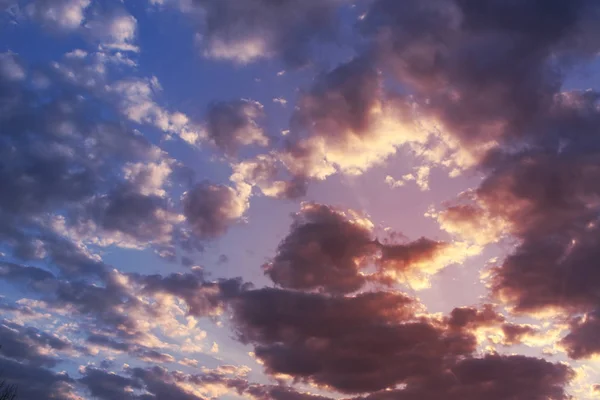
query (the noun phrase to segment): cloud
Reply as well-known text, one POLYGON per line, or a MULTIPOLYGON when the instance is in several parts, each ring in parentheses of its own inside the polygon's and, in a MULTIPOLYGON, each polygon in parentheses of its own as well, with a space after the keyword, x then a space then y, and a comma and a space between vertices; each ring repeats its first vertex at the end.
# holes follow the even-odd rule
MULTIPOLYGON (((507 237, 514 240, 515 247, 501 263, 489 271, 489 284, 494 295, 520 314, 564 311, 575 314, 593 313, 600 303, 597 293, 598 275, 593 262, 597 257, 597 198, 598 143, 595 139, 599 119, 598 94, 594 91, 563 91, 565 75, 574 67, 585 64, 594 58, 600 46, 597 24, 592 23, 600 14, 600 7, 593 1, 476 2, 445 0, 427 2, 380 0, 372 2, 358 28, 370 44, 368 52, 374 64, 410 91, 417 106, 419 123, 436 129, 443 140, 450 141, 459 152, 453 155, 458 169, 477 167, 485 176, 479 187, 435 215, 442 228, 462 240, 481 246, 507 237)), ((574 341, 586 329, 576 324, 572 335, 571 354, 581 358, 587 352, 574 341)))
POLYGON ((265 273, 280 287, 295 289, 318 289, 333 293, 344 293, 357 291, 367 280, 360 272, 366 260, 376 250, 372 235, 373 224, 366 218, 356 215, 349 215, 330 207, 312 203, 304 203, 300 211, 293 216, 293 223, 289 233, 278 246, 277 255, 265 267, 265 273))
POLYGON ((600 10, 594 1, 580 1, 565 3, 560 1, 502 2, 479 4, 464 1, 440 0, 424 3, 417 1, 398 3, 391 0, 374 1, 358 28, 371 42, 371 52, 381 65, 401 82, 409 86, 420 100, 422 113, 437 121, 441 130, 460 140, 460 146, 480 160, 490 145, 526 136, 530 126, 552 101, 553 96, 560 88, 561 73, 555 66, 568 66, 574 58, 591 57, 598 50, 597 29, 591 23, 600 10))
POLYGON ((279 56, 289 65, 298 67, 309 63, 312 46, 320 42, 334 41, 337 33, 337 21, 336 8, 344 1, 336 0, 319 1, 315 0, 301 1, 287 0, 274 3, 262 0, 251 0, 243 3, 233 0, 216 2, 201 0, 196 0, 191 7, 183 9, 189 13, 198 15, 202 28, 198 33, 197 39, 206 57, 218 60, 225 60, 240 64, 247 64, 261 59, 279 56))
POLYGON ((26 75, 26 73, 24 69, 21 65, 20 61, 16 54, 8 52, 6 53, 0 53, 0 76, 3 80, 12 81, 16 81, 24 79, 26 75))
POLYGON ((215 102, 209 105, 206 118, 205 133, 207 137, 215 143, 215 145, 229 155, 235 155, 239 147, 255 144, 259 146, 267 146, 269 141, 259 123, 264 117, 263 107, 259 102, 243 99, 239 100, 226 102, 215 102))
POLYGON ((0 358, 0 368, 2 371, 2 377, 9 382, 18 386, 18 396, 27 399, 27 398, 43 400, 57 399, 76 400, 77 398, 74 388, 74 381, 67 373, 56 373, 41 367, 19 363, 8 359, 0 358))
POLYGON ((597 334, 600 324, 600 318, 597 312, 592 312, 582 317, 578 317, 570 325, 571 332, 561 340, 560 344, 565 347, 569 357, 575 359, 590 358, 595 355, 600 355, 600 340, 597 334))
POLYGON ((138 52, 139 48, 133 44, 136 36, 137 26, 137 20, 123 10, 113 10, 112 12, 97 15, 92 18, 85 26, 88 31, 96 40, 100 41, 102 48, 119 51, 127 51, 138 52))
POLYGON ((498 325, 504 322, 504 317, 496 312, 490 304, 485 304, 481 310, 471 307, 467 307, 455 308, 452 310, 448 319, 448 324, 451 329, 466 329, 473 330, 483 326, 491 326, 498 325))
MULTIPOLYGON (((138 192, 134 186, 126 184, 104 195, 97 195, 89 202, 77 221, 70 227, 62 228, 60 219, 57 222, 56 229, 61 230, 72 238, 103 246, 117 244, 122 247, 142 248, 151 243, 160 244, 168 244, 172 242, 176 225, 184 220, 183 216, 170 211, 170 205, 167 199, 154 194, 146 195, 138 192)), ((148 188, 141 188, 143 192, 148 188)))
POLYGON ((84 376, 78 381, 83 384, 91 395, 99 399, 111 399, 118 398, 143 400, 150 394, 153 399, 164 400, 175 398, 179 399, 200 400, 209 398, 214 399, 225 395, 240 396, 256 400, 331 400, 327 398, 297 391, 287 386, 258 384, 248 382, 244 369, 225 365, 213 369, 203 368, 201 374, 186 374, 180 371, 172 372, 160 367, 144 368, 125 367, 122 375, 107 370, 92 366, 83 367, 79 370, 84 376))
POLYGON ((186 218, 196 236, 202 239, 210 239, 224 234, 231 225, 239 221, 249 206, 248 202, 248 198, 250 194, 246 188, 239 190, 223 185, 215 185, 207 182, 203 182, 196 185, 190 190, 183 195, 183 211, 186 218))
POLYGON ((175 398, 185 400, 199 400, 206 399, 205 395, 214 398, 230 391, 229 385, 235 385, 231 378, 227 378, 217 372, 210 372, 200 375, 190 375, 179 372, 170 372, 158 366, 146 369, 140 368, 125 368, 125 375, 120 375, 95 367, 89 366, 82 369, 83 377, 78 381, 84 384, 91 395, 99 399, 112 399, 116 398, 145 400, 148 394, 157 400, 165 400, 175 398))
POLYGON ((2 345, 0 352, 2 356, 34 366, 39 366, 54 367, 60 360, 53 353, 57 351, 64 351, 72 349, 72 344, 54 335, 36 329, 32 327, 23 326, 3 319, 0 323, 0 341, 2 345))
POLYGON ((307 193, 307 178, 300 176, 296 176, 290 177, 285 174, 286 169, 279 159, 277 155, 265 154, 260 154, 253 158, 232 164, 233 173, 229 179, 237 185, 243 184, 258 188, 265 196, 282 199, 294 199, 302 197, 307 193))
MULTIPOLYGON (((117 246, 131 248, 155 247, 160 254, 174 257, 177 244, 190 248, 183 226, 185 219, 180 204, 171 199, 168 190, 179 176, 181 166, 137 132, 118 119, 105 118, 100 110, 112 110, 106 93, 98 89, 106 79, 101 71, 72 75, 62 67, 44 72, 48 84, 35 91, 31 89, 32 70, 25 68, 14 53, 4 53, 0 59, 0 96, 1 102, 0 119, 6 128, 0 136, 2 162, 0 166, 1 190, 12 195, 0 198, 0 236, 7 247, 3 250, 23 261, 42 260, 51 263, 67 275, 95 269, 99 259, 86 246, 117 246)), ((206 184, 207 190, 203 198, 211 202, 208 213, 220 208, 223 221, 217 221, 218 213, 194 219, 196 226, 203 217, 210 232, 201 233, 201 238, 214 238, 224 232, 227 224, 240 218, 248 206, 249 188, 241 181, 234 191, 224 186, 206 184)), ((136 106, 147 100, 148 86, 135 90, 126 80, 109 88, 123 88, 136 106)), ((77 51, 67 57, 67 62, 80 61, 85 65, 98 62, 101 67, 107 59, 99 53, 88 60, 88 53, 77 51)), ((197 195, 193 203, 197 210, 202 208, 197 195)), ((192 203, 185 204, 190 209, 192 203)))
POLYGON ((483 398, 492 400, 512 398, 565 400, 569 398, 564 389, 565 385, 573 378, 574 374, 570 368, 563 364, 554 364, 541 359, 516 355, 506 356, 493 354, 477 359, 467 359, 460 362, 450 370, 432 380, 424 380, 413 385, 409 385, 404 389, 378 392, 355 400, 431 400, 443 398, 450 400, 478 400, 483 398))
POLYGON ((454 264, 460 264, 468 258, 479 254, 483 250, 480 246, 458 241, 448 242, 439 242, 423 237, 414 241, 403 243, 389 243, 379 244, 380 254, 376 261, 378 266, 378 279, 385 281, 395 281, 408 284, 415 290, 425 289, 430 286, 429 278, 448 266, 454 264))
POLYGON ((162 89, 156 76, 148 79, 134 78, 125 79, 110 83, 104 88, 108 95, 113 95, 119 103, 119 109, 122 114, 134 122, 151 124, 155 126, 168 134, 177 134, 181 139, 190 144, 195 145, 201 141, 202 137, 199 126, 191 121, 188 116, 178 111, 170 111, 163 108, 156 102, 155 97, 162 89))
POLYGON ((143 246, 155 240, 149 226, 157 233, 157 242, 169 241, 175 224, 181 221, 166 210, 167 199, 157 197, 169 174, 169 162, 163 153, 137 133, 116 122, 100 118, 93 101, 77 95, 77 89, 57 76, 50 75, 52 85, 64 88, 56 96, 50 88, 34 93, 29 90, 26 82, 3 81, 3 106, 1 118, 6 129, 1 136, 4 150, 1 172, 2 191, 13 193, 0 199, 0 211, 7 226, 4 230, 6 235, 23 244, 33 239, 43 242, 49 241, 50 231, 84 242, 100 244, 122 243, 131 246, 143 246), (153 184, 144 178, 144 169, 154 171, 153 184), (19 233, 26 225, 31 233, 19 237, 19 233))
POLYGON ((381 76, 368 60, 359 58, 346 63, 319 77, 311 89, 300 94, 291 123, 292 130, 288 147, 280 154, 280 158, 293 175, 323 179, 338 170, 347 174, 358 175, 373 166, 381 163, 390 156, 394 154, 399 146, 413 140, 419 140, 418 128, 413 124, 412 109, 409 99, 398 96, 386 96, 383 90, 381 76))
POLYGON ((521 241, 515 251, 505 259, 501 266, 492 270, 492 284, 494 292, 501 298, 514 304, 518 311, 532 311, 547 308, 561 308, 569 310, 593 307, 600 301, 594 288, 598 281, 598 275, 592 267, 596 252, 596 206, 588 200, 597 189, 593 183, 597 168, 594 161, 593 149, 591 154, 554 154, 547 152, 524 153, 517 156, 505 168, 499 169, 484 182, 478 193, 492 213, 508 219, 512 225, 511 231, 521 241), (500 201, 513 205, 504 209, 500 208, 500 201), (528 177, 535 177, 535 183, 529 183, 528 177))
POLYGON ((98 43, 100 51, 115 51, 138 52, 139 48, 134 44, 137 30, 137 20, 122 7, 116 6, 100 7, 90 0, 40 0, 38 1, 27 1, 23 8, 24 15, 39 23, 45 28, 58 33, 78 33, 92 42, 98 43))
POLYGON ((30 2, 25 8, 25 13, 31 17, 52 29, 65 30, 72 30, 80 27, 84 21, 86 9, 90 6, 92 0, 42 0, 40 1, 30 2))
POLYGON ((266 288, 244 292, 231 303, 234 316, 233 321, 241 341, 254 344, 254 352, 264 365, 266 372, 270 374, 285 374, 320 385, 325 385, 345 393, 375 391, 433 374, 444 369, 446 364, 458 356, 470 354, 475 348, 475 338, 470 335, 448 333, 441 322, 414 315, 419 306, 406 296, 398 293, 378 292, 360 293, 353 297, 332 297, 327 295, 266 288))
POLYGON ((136 389, 141 389, 141 384, 131 378, 109 373, 103 370, 87 366, 84 370, 84 377, 79 380, 84 385, 85 385, 90 394, 96 398, 101 399, 110 399, 117 398, 130 399, 141 398, 130 392, 136 389))
POLYGON ((166 293, 183 299, 187 303, 189 315, 200 316, 206 316, 220 312, 223 306, 223 301, 234 295, 244 287, 241 281, 235 279, 225 280, 218 282, 205 281, 201 272, 184 273, 186 274, 176 273, 165 276, 158 275, 140 276, 136 277, 137 281, 141 283, 143 292, 150 294, 166 293))
POLYGON ((592 137, 600 117, 596 92, 573 92, 557 93, 545 114, 538 115, 536 128, 539 135, 529 142, 528 147, 514 151, 494 151, 486 158, 483 165, 488 174, 479 187, 470 193, 466 202, 451 206, 437 215, 440 225, 448 231, 480 243, 494 242, 509 235, 516 240, 516 247, 500 265, 491 269, 490 284, 495 295, 512 306, 516 312, 537 312, 563 310, 575 312, 586 312, 596 308, 600 301, 594 288, 598 285, 597 274, 592 266, 595 258, 598 207, 593 200, 597 193, 598 145, 592 137))
POLYGON ((307 392, 299 392, 291 388, 283 386, 253 385, 245 393, 250 396, 254 400, 332 400, 331 398, 312 394, 307 392))

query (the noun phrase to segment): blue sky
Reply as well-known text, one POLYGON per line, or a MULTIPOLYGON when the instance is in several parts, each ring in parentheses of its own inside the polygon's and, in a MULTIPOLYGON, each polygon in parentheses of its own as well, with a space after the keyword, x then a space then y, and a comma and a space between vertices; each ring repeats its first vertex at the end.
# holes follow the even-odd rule
POLYGON ((600 393, 600 344, 595 333, 600 326, 600 275, 597 270, 600 106, 598 100, 599 4, 592 0, 499 2, 359 0, 0 0, 0 309, 0 371, 8 382, 19 385, 19 399, 252 399, 256 400, 565 399, 593 399, 600 393))

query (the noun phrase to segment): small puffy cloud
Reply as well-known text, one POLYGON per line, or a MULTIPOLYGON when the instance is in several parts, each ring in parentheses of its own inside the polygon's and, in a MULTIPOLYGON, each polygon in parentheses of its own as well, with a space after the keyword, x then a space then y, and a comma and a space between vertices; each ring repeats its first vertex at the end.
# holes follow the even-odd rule
POLYGON ((210 239, 224 234, 231 225, 237 222, 241 219, 248 207, 249 188, 236 189, 222 185, 215 185, 204 182, 198 184, 184 194, 182 199, 185 217, 188 223, 197 237, 203 239, 210 239))
POLYGON ((13 81, 22 80, 26 77, 26 73, 19 60, 16 54, 8 52, 6 53, 0 53, 0 76, 8 81, 13 81))
POLYGON ((205 56, 213 59, 230 61, 240 64, 244 64, 275 56, 283 58, 286 63, 293 66, 301 66, 308 63, 312 45, 320 41, 331 41, 336 38, 337 24, 336 6, 345 2, 338 0, 308 0, 300 2, 292 0, 286 0, 275 3, 267 2, 263 0, 252 0, 241 2, 234 0, 212 1, 198 0, 190 7, 182 7, 183 11, 198 15, 202 28, 196 38, 205 56))
POLYGON ((280 106, 285 106, 287 104, 287 100, 285 98, 281 97, 275 97, 277 98, 273 98, 273 102, 282 105, 280 106))
POLYGON ((285 175, 285 166, 278 160, 277 156, 261 154, 252 159, 242 161, 232 165, 233 171, 230 180, 237 185, 249 185, 253 187, 258 187, 265 196, 276 198, 289 199, 295 199, 304 196, 307 191, 307 178, 300 176, 296 176, 290 177, 285 175))
POLYGON ((396 179, 393 177, 389 175, 388 174, 385 178, 385 183, 389 185, 391 188, 395 188, 399 187, 404 186, 405 183, 404 180, 396 179))
POLYGON ((86 9, 90 6, 92 0, 41 0, 28 3, 25 8, 25 13, 32 18, 53 29, 64 30, 72 30, 80 27, 84 21, 86 9))
POLYGON ((571 332, 561 340, 560 344, 565 348, 569 356, 574 359, 578 359, 591 358, 600 355, 600 339, 598 336, 598 331, 600 328, 600 312, 593 312, 577 318, 570 325, 571 332))
POLYGON ((213 353, 218 353, 219 351, 219 345, 215 342, 213 342, 213 343, 210 350, 212 354, 213 353))
POLYGON ((133 16, 121 11, 116 11, 103 15, 98 15, 94 17, 86 23, 86 27, 94 39, 100 42, 101 48, 120 51, 131 51, 136 52, 140 49, 133 44, 136 36, 137 26, 137 21, 133 16))
POLYGON ((154 77, 150 79, 140 79, 134 78, 113 82, 105 88, 108 94, 116 95, 119 103, 121 113, 134 122, 151 124, 169 134, 176 134, 183 140, 193 145, 198 144, 202 137, 199 127, 194 125, 185 114, 177 111, 171 112, 163 108, 157 104, 154 98, 157 92, 161 91, 160 82, 154 77))
POLYGON ((255 145, 262 146, 268 145, 269 141, 259 123, 264 117, 263 107, 259 102, 243 99, 241 100, 222 102, 216 102, 209 105, 205 125, 205 134, 207 138, 228 155, 234 155, 241 146, 255 145))
POLYGON ((181 364, 186 366, 195 368, 198 367, 198 361, 196 360, 191 359, 187 358, 185 358, 178 362, 181 364))
POLYGON ((124 179, 137 188, 139 193, 145 196, 154 195, 164 197, 166 193, 163 187, 172 171, 171 165, 168 161, 164 160, 158 163, 128 163, 123 166, 124 179))

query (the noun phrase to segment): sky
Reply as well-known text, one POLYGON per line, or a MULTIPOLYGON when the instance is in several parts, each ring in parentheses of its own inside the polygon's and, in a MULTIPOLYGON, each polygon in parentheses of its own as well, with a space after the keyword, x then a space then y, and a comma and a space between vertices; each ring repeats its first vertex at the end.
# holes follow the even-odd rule
POLYGON ((0 378, 18 386, 18 399, 181 400, 555 400, 600 398, 600 33, 600 1, 587 0, 0 0, 0 378))

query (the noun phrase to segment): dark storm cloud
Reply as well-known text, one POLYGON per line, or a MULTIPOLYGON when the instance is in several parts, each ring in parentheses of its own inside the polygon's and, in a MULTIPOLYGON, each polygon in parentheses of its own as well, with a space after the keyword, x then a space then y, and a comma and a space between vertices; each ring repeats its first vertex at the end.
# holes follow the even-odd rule
POLYGON ((349 393, 379 390, 407 381, 436 373, 458 356, 470 354, 475 348, 475 338, 470 334, 446 332, 442 323, 414 315, 416 306, 410 298, 400 294, 382 292, 362 293, 352 297, 332 297, 324 295, 272 289, 263 289, 244 292, 231 303, 234 316, 233 321, 242 342, 254 344, 254 353, 264 364, 266 371, 271 374, 281 373, 291 375, 295 378, 329 386, 339 391, 349 393))
POLYGON ((268 144, 268 140, 260 125, 265 116, 262 105, 255 101, 242 99, 233 101, 223 102, 214 102, 209 105, 206 118, 206 132, 209 138, 222 150, 228 155, 232 156, 236 154, 238 149, 242 146, 254 144, 265 146, 268 144))
POLYGON ((484 399, 495 400, 512 399, 527 400, 566 400, 570 398, 565 392, 564 387, 574 376, 574 372, 567 366, 563 364, 554 364, 541 359, 522 356, 511 356, 487 355, 479 359, 467 359, 460 362, 444 374, 429 380, 424 380, 413 385, 409 384, 405 389, 378 392, 355 400, 436 400, 440 399, 455 400, 479 400, 484 399))
POLYGON ((335 293, 343 293, 352 292, 360 288, 367 280, 359 272, 366 258, 373 254, 375 247, 370 228, 340 211, 324 205, 310 203, 302 205, 302 210, 294 215, 289 233, 279 245, 274 259, 265 266, 267 275, 279 286, 296 289, 318 289, 335 293))
POLYGON ((253 0, 241 2, 234 0, 217 1, 213 0, 194 0, 193 4, 200 8, 202 21, 201 42, 205 55, 211 58, 228 60, 244 64, 266 57, 279 56, 289 65, 293 67, 302 66, 310 62, 311 46, 317 42, 334 40, 337 32, 337 6, 344 3, 340 0, 285 0, 281 1, 261 0, 253 0))

